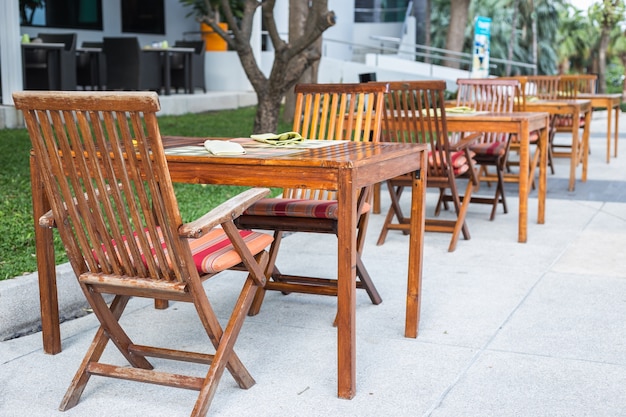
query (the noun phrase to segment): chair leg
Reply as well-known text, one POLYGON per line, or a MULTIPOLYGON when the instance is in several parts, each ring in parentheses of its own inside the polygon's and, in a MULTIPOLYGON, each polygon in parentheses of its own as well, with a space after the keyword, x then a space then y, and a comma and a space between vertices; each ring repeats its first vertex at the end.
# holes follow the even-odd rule
POLYGON ((391 201, 391 205, 387 214, 380 234, 377 243, 378 246, 383 245, 390 227, 392 223, 394 215, 398 219, 398 223, 401 224, 405 222, 405 218, 402 212, 399 202, 401 196, 403 191, 404 186, 400 186, 394 187, 389 181, 387 184, 389 191, 391 201))
POLYGON ((458 242, 460 232, 463 232, 464 239, 469 240, 471 237, 465 220, 468 207, 471 201, 471 196, 474 186, 473 181, 469 180, 468 181, 465 193, 462 198, 458 198, 459 202, 458 206, 456 223, 454 227, 448 250, 450 252, 454 251, 458 242))
MULTIPOLYGON (((97 362, 100 358, 109 340, 104 328, 100 326, 72 381, 65 394, 59 407, 59 411, 65 411, 75 406, 78 402, 90 377, 90 373, 87 372, 88 365, 93 362, 97 362)), ((127 296, 116 296, 111 304, 110 309, 113 316, 118 320, 123 312, 130 298, 127 296)))
MULTIPOLYGON (((211 402, 218 386, 219 381, 225 369, 235 355, 233 348, 258 288, 259 288, 249 274, 248 277, 240 294, 226 327, 223 332, 219 337, 219 342, 212 362, 191 415, 194 416, 206 416, 211 402)), ((265 272, 268 262, 268 256, 267 252, 262 252, 255 257, 261 267, 265 272)), ((249 388, 256 382, 250 377, 250 379, 242 388, 249 388)), ((214 333, 213 329, 205 327, 208 334, 214 333)), ((201 311, 201 307, 196 303, 196 308, 201 311)))
MULTIPOLYGON (((275 264, 278 252, 283 236, 283 231, 274 231, 274 239, 270 247, 269 253, 269 257, 265 271, 265 275, 266 279, 274 279, 281 274, 280 273, 275 266, 275 264)), ((250 316, 258 315, 266 293, 266 288, 259 287, 256 292, 248 314, 250 316)))

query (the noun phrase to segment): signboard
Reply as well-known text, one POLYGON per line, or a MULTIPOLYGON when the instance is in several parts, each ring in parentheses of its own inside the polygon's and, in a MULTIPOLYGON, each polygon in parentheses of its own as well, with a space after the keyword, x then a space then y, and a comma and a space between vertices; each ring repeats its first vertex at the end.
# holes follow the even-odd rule
POLYGON ((473 50, 473 54, 471 74, 471 78, 487 78, 489 75, 490 31, 491 19, 486 17, 478 16, 475 25, 473 50))

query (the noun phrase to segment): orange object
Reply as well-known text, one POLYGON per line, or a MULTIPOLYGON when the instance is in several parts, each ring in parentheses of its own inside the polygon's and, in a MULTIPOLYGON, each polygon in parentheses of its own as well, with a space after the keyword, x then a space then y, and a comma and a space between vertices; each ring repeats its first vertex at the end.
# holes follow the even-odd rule
MULTIPOLYGON (((227 42, 212 29, 209 25, 205 23, 201 23, 201 28, 202 36, 205 41, 207 51, 225 51, 228 49, 227 42)), ((228 26, 227 23, 217 23, 223 30, 228 30, 228 26)))

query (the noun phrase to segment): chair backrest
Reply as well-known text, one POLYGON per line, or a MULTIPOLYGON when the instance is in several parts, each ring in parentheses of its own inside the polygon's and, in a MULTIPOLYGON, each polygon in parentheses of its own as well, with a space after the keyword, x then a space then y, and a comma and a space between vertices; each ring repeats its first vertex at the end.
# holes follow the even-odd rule
MULTIPOLYGON (((103 51, 106 58, 107 89, 139 89, 140 83, 140 45, 137 37, 103 37, 103 51)), ((160 71, 156 67, 151 71, 160 71)))
POLYGON ((177 229, 182 223, 166 161, 155 113, 160 109, 157 93, 139 92, 15 92, 14 96, 15 106, 22 111, 32 141, 34 161, 39 170, 52 213, 72 266, 77 276, 87 273, 102 274, 102 279, 112 278, 126 282, 141 282, 146 291, 184 286, 188 279, 198 277, 188 245, 178 236, 177 229))
POLYGON ((568 98, 576 98, 579 93, 584 93, 591 94, 596 93, 596 87, 597 75, 593 74, 571 74, 569 75, 560 75, 559 78, 559 88, 558 86, 559 95, 568 98))
POLYGON ((205 41, 203 40, 195 41, 177 40, 174 45, 175 47, 194 48, 195 52, 195 54, 200 55, 204 55, 206 51, 205 41))
POLYGON ((446 88, 445 80, 430 80, 428 81, 409 81, 389 82, 389 91, 386 96, 381 140, 390 142, 409 143, 423 143, 428 145, 429 153, 429 162, 427 179, 438 179, 442 177, 450 177, 454 173, 447 168, 452 166, 449 139, 447 130, 444 93, 446 88))
MULTIPOLYGON (((300 133, 304 138, 326 140, 371 141, 379 142, 382 117, 382 112, 375 112, 375 108, 383 108, 384 95, 387 90, 387 85, 383 83, 362 83, 360 84, 299 84, 295 86, 294 91, 296 98, 293 127, 293 131, 300 133)), ((283 196, 287 198, 335 199, 335 190, 315 190, 287 189, 283 191, 283 196)))
POLYGON ((536 98, 546 100, 554 100, 558 98, 559 78, 558 76, 539 75, 537 76, 526 76, 527 80, 525 92, 526 92, 526 99, 536 98))
POLYGON ((36 36, 40 39, 45 43, 63 43, 66 51, 73 51, 76 49, 77 41, 77 33, 41 33, 36 36))
POLYGON ((511 76, 509 77, 498 77, 498 79, 503 80, 517 80, 519 84, 516 90, 514 102, 514 110, 522 112, 526 111, 526 86, 528 82, 528 76, 511 76))
MULTIPOLYGON (((514 108, 516 92, 519 87, 519 80, 492 78, 494 79, 457 79, 458 90, 457 95, 457 106, 465 106, 474 108, 477 111, 484 111, 500 113, 505 112, 512 112, 514 108)), ((505 140, 506 134, 486 132, 482 136, 481 142, 492 142, 505 140)))

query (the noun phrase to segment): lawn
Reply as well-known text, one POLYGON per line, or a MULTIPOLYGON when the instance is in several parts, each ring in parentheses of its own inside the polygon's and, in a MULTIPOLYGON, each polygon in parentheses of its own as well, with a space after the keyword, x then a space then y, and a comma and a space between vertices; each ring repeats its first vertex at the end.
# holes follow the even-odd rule
MULTIPOLYGON (((0 129, 0 281, 35 271, 34 229, 29 171, 30 141, 26 129, 0 129)), ((242 109, 177 116, 165 116, 158 118, 162 135, 230 137, 249 136, 252 132, 256 107, 241 108, 242 109)), ((193 220, 220 203, 240 192, 242 188, 234 187, 188 184, 174 184, 184 222, 193 220)), ((57 264, 66 262, 61 244, 55 235, 56 259, 57 264)), ((282 123, 277 131, 290 131, 292 126, 282 123)))

